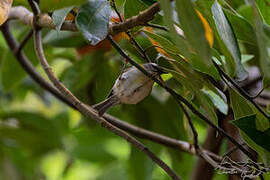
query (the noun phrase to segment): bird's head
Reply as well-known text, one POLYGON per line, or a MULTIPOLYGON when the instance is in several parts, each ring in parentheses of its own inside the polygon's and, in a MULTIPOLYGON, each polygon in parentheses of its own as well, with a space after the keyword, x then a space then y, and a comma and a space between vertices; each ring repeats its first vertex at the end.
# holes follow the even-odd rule
POLYGON ((163 68, 159 66, 155 63, 147 63, 143 64, 144 67, 149 73, 154 74, 160 75, 163 74, 167 74, 167 73, 163 68))

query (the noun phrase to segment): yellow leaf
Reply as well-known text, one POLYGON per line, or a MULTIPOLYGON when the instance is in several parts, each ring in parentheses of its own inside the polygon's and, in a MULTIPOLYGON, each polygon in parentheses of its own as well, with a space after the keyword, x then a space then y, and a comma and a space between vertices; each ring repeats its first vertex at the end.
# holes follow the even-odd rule
POLYGON ((7 20, 9 12, 11 8, 12 2, 12 0, 0 0, 0 25, 1 25, 7 20))
POLYGON ((211 48, 213 45, 213 35, 212 30, 209 25, 207 21, 203 16, 197 9, 196 11, 198 16, 203 24, 205 31, 205 37, 208 42, 211 48))

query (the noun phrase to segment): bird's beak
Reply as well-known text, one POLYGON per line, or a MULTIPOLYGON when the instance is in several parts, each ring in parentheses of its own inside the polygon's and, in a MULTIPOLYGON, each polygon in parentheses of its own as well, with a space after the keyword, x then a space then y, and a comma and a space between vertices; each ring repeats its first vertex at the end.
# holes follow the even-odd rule
POLYGON ((167 74, 169 73, 164 70, 164 68, 160 67, 159 67, 157 69, 158 74, 167 74))

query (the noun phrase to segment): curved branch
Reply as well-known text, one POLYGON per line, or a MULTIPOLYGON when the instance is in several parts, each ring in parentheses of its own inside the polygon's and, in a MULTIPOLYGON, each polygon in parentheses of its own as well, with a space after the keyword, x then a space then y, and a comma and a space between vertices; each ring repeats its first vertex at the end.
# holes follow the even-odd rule
MULTIPOLYGON (((128 19, 123 22, 116 24, 110 25, 108 34, 109 34, 113 35, 121 32, 125 32, 132 28, 140 25, 144 25, 153 19, 156 14, 160 11, 160 8, 159 3, 154 3, 154 4, 145 10, 139 13, 139 15, 134 16, 128 19)), ((18 6, 16 7, 12 7, 8 18, 9 20, 14 19, 18 19, 25 24, 33 27, 33 18, 34 16, 32 12, 31 12, 26 8, 22 6, 18 6)), ((52 18, 47 14, 39 14, 39 15, 36 22, 37 25, 43 28, 47 28, 54 29, 57 27, 54 23, 52 18)), ((61 30, 74 31, 78 31, 76 24, 68 21, 65 21, 62 25, 61 30)))
POLYGON ((137 26, 144 25, 148 22, 152 20, 153 20, 154 16, 160 11, 160 7, 159 3, 154 3, 154 4, 145 10, 141 12, 137 15, 130 18, 126 20, 122 23, 115 24, 111 26, 110 27, 109 34, 116 34, 122 32, 124 32, 132 28, 137 26))
POLYGON ((23 52, 19 50, 18 52, 18 50, 20 46, 12 35, 10 31, 8 23, 5 23, 0 27, 5 39, 7 43, 7 44, 15 57, 26 72, 43 88, 52 93, 52 94, 63 102, 74 108, 74 106, 68 101, 66 99, 52 84, 48 82, 40 75, 38 71, 35 70, 35 68, 27 58, 23 52))
MULTIPOLYGON (((50 80, 61 93, 68 99, 72 102, 72 103, 84 116, 89 117, 95 120, 103 127, 117 135, 123 138, 128 142, 143 152, 154 162, 164 170, 172 179, 177 180, 182 180, 171 168, 152 152, 144 145, 133 137, 128 134, 124 131, 118 128, 107 121, 102 117, 100 117, 96 111, 92 108, 84 104, 67 89, 59 80, 54 74, 50 66, 47 61, 43 50, 42 41, 42 33, 40 28, 34 24, 34 42, 36 54, 43 68, 47 75, 50 80)), ((32 9, 35 14, 34 20, 40 12, 38 5, 32 0, 28 0, 32 9)))

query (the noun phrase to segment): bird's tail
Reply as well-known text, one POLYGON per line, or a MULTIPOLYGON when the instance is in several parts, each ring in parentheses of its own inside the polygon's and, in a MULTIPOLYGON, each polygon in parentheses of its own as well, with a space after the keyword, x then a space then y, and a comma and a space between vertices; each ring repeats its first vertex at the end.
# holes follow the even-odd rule
POLYGON ((101 116, 112 106, 119 104, 119 101, 117 97, 115 96, 111 96, 109 97, 103 101, 99 103, 92 106, 92 107, 98 111, 99 116, 101 116))

